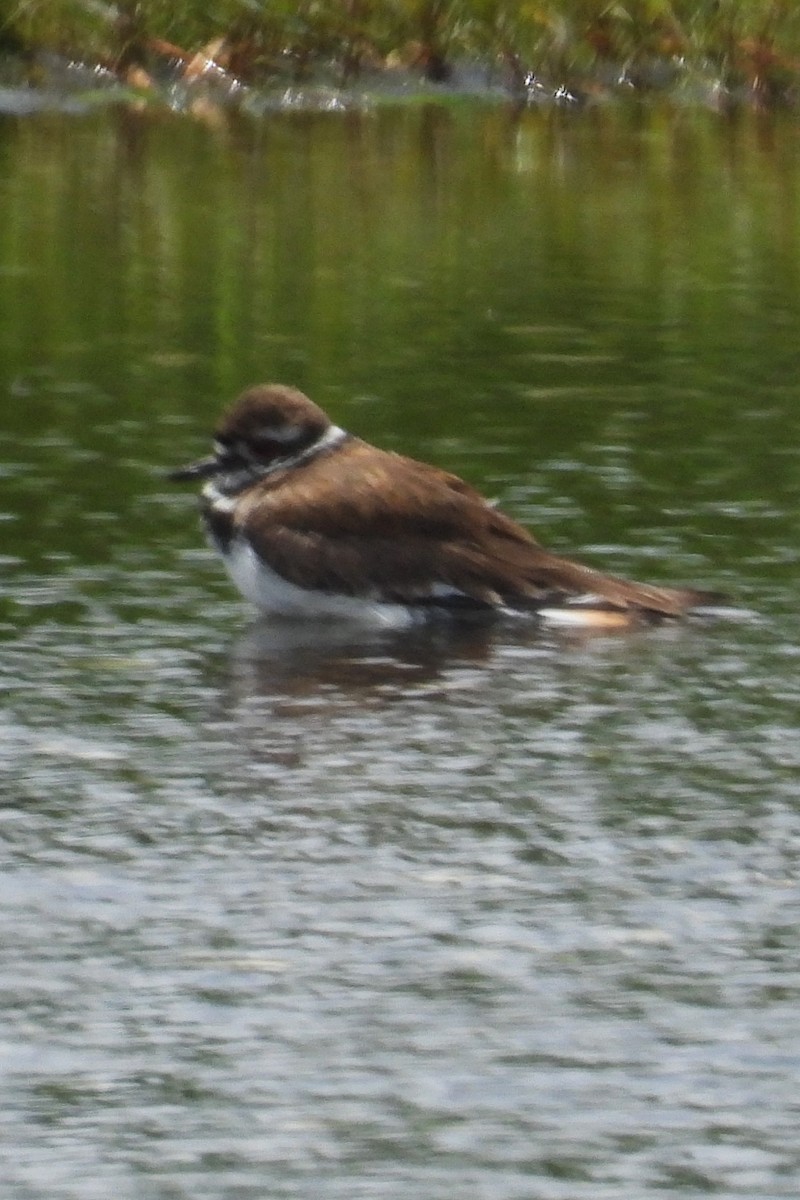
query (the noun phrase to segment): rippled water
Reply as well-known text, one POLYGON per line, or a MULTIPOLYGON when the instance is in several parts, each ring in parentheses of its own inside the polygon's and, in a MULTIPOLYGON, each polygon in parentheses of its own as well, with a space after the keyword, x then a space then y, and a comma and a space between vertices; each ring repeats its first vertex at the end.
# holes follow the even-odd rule
POLYGON ((11 1197, 206 1197, 583 1200, 647 1196, 796 1197, 800 954, 796 557, 797 449, 795 238, 776 217, 796 183, 793 142, 781 128, 730 133, 700 125, 662 143, 659 123, 576 125, 556 139, 546 122, 498 133, 497 116, 464 120, 403 114, 366 129, 317 118, 268 126, 232 145, 217 132, 170 126, 137 131, 139 158, 131 161, 108 120, 24 122, 5 128, 4 236, 0 296, 4 436, 0 872, 0 1088, 5 1162, 0 1192, 11 1197), (526 624, 379 634, 252 620, 201 541, 190 496, 169 491, 158 471, 201 451, 220 403, 260 374, 303 384, 354 430, 466 474, 549 542, 625 573, 725 587, 741 605, 740 619, 593 639, 544 636, 526 624), (705 141, 728 150, 694 177, 692 148, 705 141), (695 181, 663 199, 665 170, 695 181), (592 204, 581 203, 577 179, 593 181, 592 204))

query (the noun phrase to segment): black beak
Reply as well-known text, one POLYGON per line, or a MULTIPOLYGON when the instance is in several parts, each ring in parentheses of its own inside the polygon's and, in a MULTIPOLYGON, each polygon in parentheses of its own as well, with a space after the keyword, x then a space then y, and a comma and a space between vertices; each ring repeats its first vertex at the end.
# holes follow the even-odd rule
POLYGON ((218 456, 212 456, 167 472, 165 477, 171 482, 182 482, 206 478, 214 475, 224 466, 218 456))

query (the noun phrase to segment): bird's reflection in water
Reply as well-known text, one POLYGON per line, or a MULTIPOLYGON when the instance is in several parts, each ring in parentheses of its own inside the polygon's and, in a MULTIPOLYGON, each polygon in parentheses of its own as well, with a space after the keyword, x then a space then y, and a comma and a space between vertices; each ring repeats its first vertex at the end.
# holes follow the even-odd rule
MULTIPOLYGON (((213 686, 216 697, 208 717, 209 738, 236 751, 228 761, 226 786, 250 787, 254 773, 263 784, 313 790, 350 776, 360 780, 365 769, 412 774, 427 765, 439 771, 450 747, 493 745, 493 732, 510 713, 524 713, 533 728, 547 722, 575 697, 576 678, 605 678, 609 665, 628 671, 641 655, 643 641, 681 642, 692 636, 685 626, 620 633, 613 631, 546 631, 531 621, 459 622, 432 624, 403 630, 369 629, 345 622, 318 623, 273 618, 256 620, 230 645, 213 686)), ((486 749, 486 762, 495 753, 486 749)))
POLYGON ((310 770, 313 762, 324 761, 330 771, 343 769, 341 763, 366 745, 391 759, 390 745, 408 742, 414 722, 423 719, 427 727, 434 713, 454 713, 477 702, 496 640, 492 625, 426 627, 402 630, 369 630, 344 622, 317 623, 263 618, 242 632, 228 651, 208 734, 217 739, 220 735, 237 749, 231 764, 232 777, 255 772, 260 779, 285 782, 287 769, 294 779, 298 770, 310 770))
POLYGON ((239 636, 230 649, 228 661, 231 685, 240 697, 247 693, 264 698, 309 698, 335 691, 368 701, 371 695, 384 701, 443 679, 447 670, 467 666, 482 667, 489 662, 497 631, 491 623, 446 623, 403 629, 369 629, 347 622, 315 623, 274 618, 257 620, 239 636))
POLYGON ((496 670, 505 672, 511 655, 519 668, 522 657, 529 671, 535 671, 537 663, 609 643, 634 642, 640 637, 669 636, 670 629, 641 631, 574 629, 548 631, 530 620, 442 621, 401 629, 375 629, 344 621, 314 622, 276 618, 260 618, 242 632, 231 646, 226 659, 231 699, 302 700, 307 704, 337 694, 366 705, 373 699, 382 703, 422 692, 432 697, 440 687, 444 696, 454 688, 463 689, 469 682, 476 687, 496 670))

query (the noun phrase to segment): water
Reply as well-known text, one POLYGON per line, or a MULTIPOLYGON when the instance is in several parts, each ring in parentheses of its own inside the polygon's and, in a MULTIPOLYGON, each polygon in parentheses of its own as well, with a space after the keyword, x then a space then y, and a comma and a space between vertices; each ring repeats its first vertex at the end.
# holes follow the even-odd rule
POLYGON ((800 956, 796 567, 799 420, 796 391, 799 154, 792 124, 670 110, 523 116, 471 107, 289 116, 216 126, 135 114, 48 115, 0 123, 0 389, 3 421, 0 774, 1 859, 0 1194, 10 1200, 128 1198, 600 1200, 645 1196, 796 1197, 800 956), (300 384, 351 430, 464 474, 552 545, 624 574, 726 588, 743 608, 743 619, 592 639, 543 636, 527 626, 368 635, 253 620, 202 543, 191 497, 158 473, 205 450, 217 411, 242 386, 264 377, 300 384))

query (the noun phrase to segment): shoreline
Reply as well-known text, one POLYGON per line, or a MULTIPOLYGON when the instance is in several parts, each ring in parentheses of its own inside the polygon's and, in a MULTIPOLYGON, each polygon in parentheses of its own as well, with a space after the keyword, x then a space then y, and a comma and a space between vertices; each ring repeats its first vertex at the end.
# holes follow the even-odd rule
POLYGON ((333 62, 310 65, 301 75, 285 65, 246 81, 223 67, 213 58, 197 55, 187 60, 170 55, 153 55, 147 63, 116 70, 97 60, 39 50, 24 55, 0 55, 0 115, 23 115, 48 109, 75 113, 117 104, 141 111, 168 111, 198 116, 238 112, 259 116, 278 111, 353 111, 395 105, 486 103, 520 109, 557 109, 572 110, 659 101, 724 113, 742 110, 796 112, 800 107, 800 92, 776 96, 752 87, 725 87, 719 79, 683 63, 652 62, 633 71, 606 64, 591 75, 573 73, 564 79, 532 72, 517 80, 498 64, 464 60, 453 62, 447 80, 430 80, 415 67, 366 68, 345 80, 333 62))
POLYGON ((800 13, 774 0, 750 0, 713 6, 702 12, 686 0, 662 0, 646 5, 633 0, 611 6, 599 0, 545 0, 535 7, 504 0, 321 0, 238 7, 216 15, 198 0, 181 0, 180 6, 164 6, 163 0, 121 0, 116 6, 65 0, 57 6, 22 5, 0 25, 0 87, 90 95, 95 103, 110 98, 142 107, 152 104, 181 109, 181 90, 213 107, 234 107, 257 97, 272 98, 284 91, 291 97, 282 107, 299 104, 298 93, 317 93, 309 107, 326 107, 318 96, 325 91, 333 107, 392 101, 427 101, 471 97, 525 107, 604 104, 625 97, 660 97, 713 108, 800 109, 800 13))

